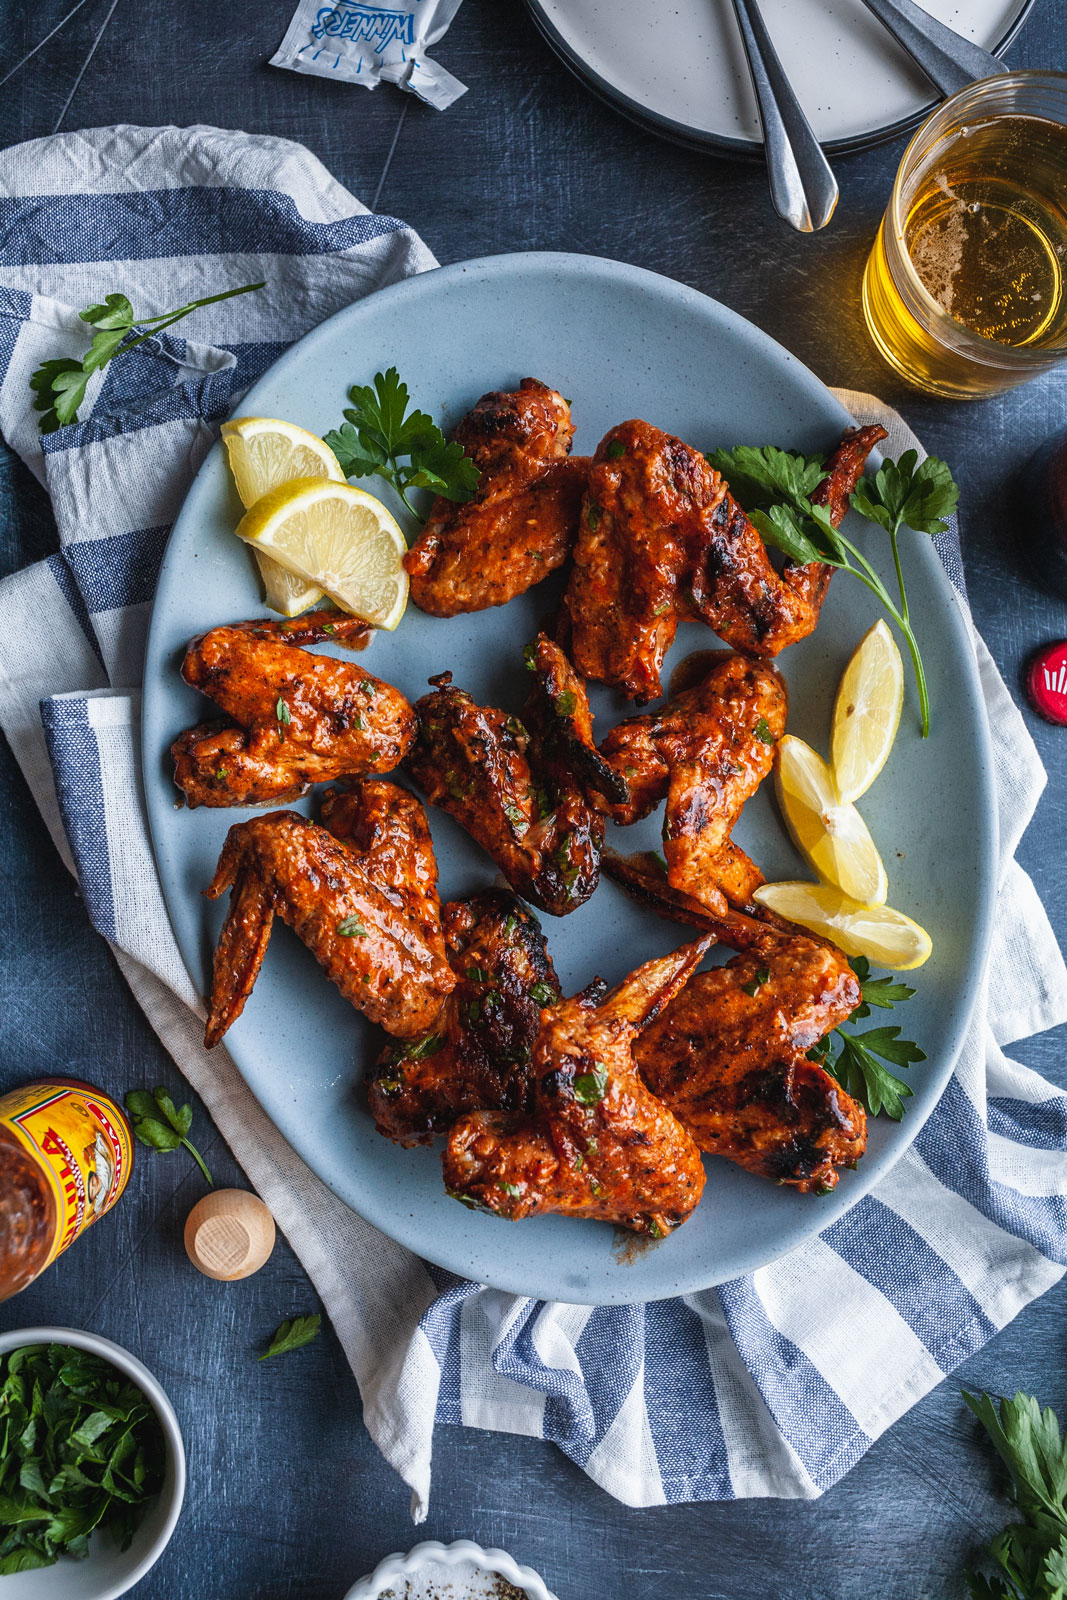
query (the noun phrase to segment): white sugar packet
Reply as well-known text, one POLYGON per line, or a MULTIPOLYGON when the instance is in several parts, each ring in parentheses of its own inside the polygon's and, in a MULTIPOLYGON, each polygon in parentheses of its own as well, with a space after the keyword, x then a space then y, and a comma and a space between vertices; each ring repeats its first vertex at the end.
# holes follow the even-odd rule
POLYGON ((463 0, 397 0, 389 7, 364 4, 356 0, 337 0, 323 5, 322 0, 300 0, 284 39, 270 64, 299 72, 360 84, 373 90, 381 80, 394 83, 442 111, 467 91, 467 87, 424 53, 442 37, 463 0))

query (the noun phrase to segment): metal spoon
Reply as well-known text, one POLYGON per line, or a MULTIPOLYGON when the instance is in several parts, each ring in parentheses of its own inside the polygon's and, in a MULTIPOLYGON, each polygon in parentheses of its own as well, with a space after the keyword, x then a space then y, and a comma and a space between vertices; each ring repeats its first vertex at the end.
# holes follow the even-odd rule
POLYGON ((922 9, 912 0, 863 0, 868 8, 908 52, 942 93, 948 97, 975 81, 1004 73, 1009 69, 996 57, 961 36, 922 9))
POLYGON ((771 198, 778 214, 800 232, 814 232, 824 227, 832 215, 840 193, 834 174, 793 91, 767 31, 756 0, 733 0, 755 92, 763 131, 771 198))

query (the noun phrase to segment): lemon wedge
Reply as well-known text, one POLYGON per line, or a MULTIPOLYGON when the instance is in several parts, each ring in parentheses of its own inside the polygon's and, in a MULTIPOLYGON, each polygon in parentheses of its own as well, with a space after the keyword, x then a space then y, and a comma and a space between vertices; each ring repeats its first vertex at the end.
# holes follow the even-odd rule
POLYGON ((786 735, 779 740, 775 754, 775 780, 779 806, 796 846, 820 879, 861 903, 880 904, 886 900, 888 885, 885 869, 869 832, 855 805, 838 803, 828 766, 816 751, 796 736, 786 735))
POLYGON ((865 906, 832 886, 797 881, 766 884, 754 891, 754 900, 790 921, 828 938, 848 956, 865 956, 873 964, 895 971, 910 970, 922 965, 932 952, 932 941, 926 931, 906 915, 885 905, 865 906))
POLYGON ((837 691, 832 716, 830 771, 837 798, 843 805, 853 802, 866 792, 881 771, 893 746, 900 720, 904 691, 904 670, 900 652, 885 621, 880 619, 864 635, 845 668, 837 691))
MULTIPOLYGON (((321 439, 294 424, 276 419, 241 417, 222 424, 221 432, 238 492, 246 511, 263 495, 280 484, 299 477, 320 477, 344 483, 344 474, 331 448, 321 439)), ((321 587, 298 576, 258 550, 256 556, 270 608, 290 618, 320 603, 324 597, 321 587)))
POLYGON ((386 508, 370 494, 351 485, 318 478, 301 478, 282 484, 260 497, 243 517, 235 532, 259 553, 266 554, 297 577, 320 586, 341 609, 382 629, 395 630, 404 612, 408 594, 408 579, 402 560, 407 546, 400 528, 386 508))

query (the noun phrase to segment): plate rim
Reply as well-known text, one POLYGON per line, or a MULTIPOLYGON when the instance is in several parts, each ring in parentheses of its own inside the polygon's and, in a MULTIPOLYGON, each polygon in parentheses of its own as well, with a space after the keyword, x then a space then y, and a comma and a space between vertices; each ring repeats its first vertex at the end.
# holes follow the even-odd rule
MULTIPOLYGON (((680 1260, 673 1285, 662 1290, 628 1289, 639 1277, 631 1269, 619 1272, 618 1293, 577 1292, 569 1287, 568 1303, 599 1305, 645 1303, 703 1291, 771 1264, 823 1233, 862 1200, 904 1156, 943 1097, 963 1047, 983 981, 990 947, 997 875, 992 868, 981 876, 976 939, 956 999, 957 1023, 947 1041, 927 1106, 911 1106, 899 1128, 901 1141, 865 1160, 862 1175, 819 1200, 818 1211, 783 1228, 782 1248, 708 1278, 708 1268, 686 1270, 680 1260)), ((385 297, 399 301, 425 293, 429 284, 534 270, 569 271, 666 289, 676 298, 711 304, 717 316, 738 328, 836 408, 844 420, 853 421, 840 401, 815 373, 763 329, 713 297, 665 275, 612 259, 570 252, 536 251, 482 256, 417 273, 352 302, 297 339, 249 388, 230 414, 239 415, 261 386, 273 381, 288 362, 301 359, 302 347, 329 327, 385 297)), ((977 733, 976 765, 982 782, 978 808, 984 820, 994 865, 999 853, 999 822, 994 784, 991 735, 982 697, 979 667, 962 603, 941 566, 947 589, 949 628, 965 644, 965 686, 977 733)), ((273 1125, 320 1180, 354 1212, 391 1239, 443 1269, 469 1278, 471 1269, 457 1265, 457 1251, 438 1248, 436 1238, 420 1237, 417 1243, 396 1213, 357 1206, 314 1163, 315 1141, 278 1126, 263 1104, 235 1052, 229 1053, 242 1080, 273 1125)), ((145 649, 145 676, 140 718, 142 752, 150 751, 157 691, 162 692, 162 678, 154 679, 151 668, 166 657, 158 642, 165 625, 160 599, 179 528, 202 475, 222 447, 217 438, 190 484, 171 529, 158 578, 145 649)), ((170 797, 157 809, 153 799, 162 785, 157 763, 142 756, 142 776, 152 850, 168 920, 194 991, 199 994, 200 977, 191 969, 171 915, 169 894, 159 864, 161 848, 156 821, 175 805, 170 797)), ((476 1280, 501 1291, 549 1301, 560 1298, 548 1288, 539 1288, 520 1268, 476 1280)))
MULTIPOLYGON (((525 0, 535 26, 557 57, 594 96, 633 124, 673 144, 702 153, 756 162, 765 159, 765 142, 704 132, 654 111, 617 88, 611 81, 600 74, 570 45, 543 10, 543 0, 525 0)), ((866 133, 820 142, 825 153, 831 156, 862 152, 914 131, 946 98, 938 92, 917 111, 866 133)), ((990 53, 998 57, 1012 45, 1031 14, 1037 0, 1024 0, 1022 10, 990 53)))

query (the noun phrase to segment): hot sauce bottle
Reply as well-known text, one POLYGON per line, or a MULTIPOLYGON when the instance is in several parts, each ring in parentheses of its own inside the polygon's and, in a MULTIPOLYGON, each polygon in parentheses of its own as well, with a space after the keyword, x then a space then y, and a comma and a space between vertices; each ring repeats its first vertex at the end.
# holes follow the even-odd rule
POLYGON ((133 1161, 133 1143, 127 1118, 115 1101, 92 1086, 78 1080, 57 1078, 32 1082, 0 1097, 0 1302, 26 1288, 74 1240, 117 1202, 127 1185, 133 1161))

